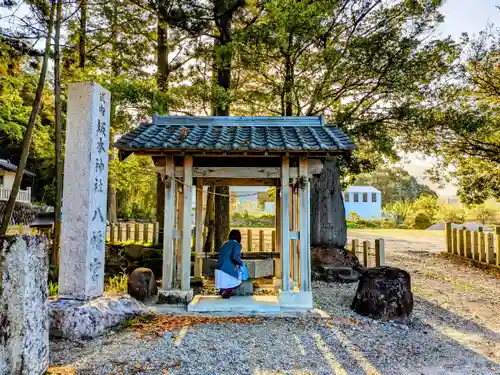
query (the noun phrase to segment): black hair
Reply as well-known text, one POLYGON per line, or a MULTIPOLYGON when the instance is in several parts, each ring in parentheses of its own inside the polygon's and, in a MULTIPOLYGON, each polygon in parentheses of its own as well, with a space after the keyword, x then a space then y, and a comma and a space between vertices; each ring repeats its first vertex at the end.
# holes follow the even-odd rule
POLYGON ((229 240, 234 240, 238 242, 239 243, 241 243, 242 238, 241 233, 239 230, 231 230, 228 237, 229 240))

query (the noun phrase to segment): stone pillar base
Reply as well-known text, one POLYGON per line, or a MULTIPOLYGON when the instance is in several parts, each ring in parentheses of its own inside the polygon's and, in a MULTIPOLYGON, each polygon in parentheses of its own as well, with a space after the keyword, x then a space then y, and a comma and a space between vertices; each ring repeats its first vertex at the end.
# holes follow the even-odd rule
POLYGON ((158 304, 186 305, 187 305, 194 299, 194 294, 192 288, 186 291, 178 289, 168 290, 164 290, 162 289, 158 291, 158 304))
POLYGON ((279 292, 279 297, 280 307, 284 308, 310 309, 313 308, 313 301, 312 292, 279 292))
POLYGON ((50 335, 53 337, 60 337, 72 340, 84 340, 93 338, 101 334, 107 329, 118 325, 125 321, 143 313, 146 311, 146 307, 142 304, 128 295, 122 295, 118 296, 104 296, 88 301, 82 301, 67 299, 58 299, 49 301, 50 335))

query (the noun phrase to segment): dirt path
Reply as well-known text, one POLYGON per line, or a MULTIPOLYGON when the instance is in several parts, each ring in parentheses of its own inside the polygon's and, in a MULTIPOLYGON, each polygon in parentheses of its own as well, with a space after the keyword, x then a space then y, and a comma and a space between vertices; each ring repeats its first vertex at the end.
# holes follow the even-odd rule
POLYGON ((467 347, 474 348, 483 354, 500 362, 500 274, 488 273, 465 263, 450 260, 438 255, 444 248, 444 239, 441 232, 409 231, 366 231, 357 230, 349 232, 349 237, 370 240, 377 238, 385 238, 386 264, 404 269, 410 272, 412 279, 412 287, 415 298, 415 316, 429 323, 436 329, 467 347))

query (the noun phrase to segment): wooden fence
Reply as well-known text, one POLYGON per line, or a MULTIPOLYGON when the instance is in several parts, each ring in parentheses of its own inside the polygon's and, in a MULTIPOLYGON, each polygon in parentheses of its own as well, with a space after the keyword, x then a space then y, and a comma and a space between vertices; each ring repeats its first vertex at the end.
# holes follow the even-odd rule
POLYGON ((371 241, 361 241, 357 239, 348 240, 347 248, 350 251, 360 259, 360 262, 366 267, 381 266, 385 266, 385 245, 383 239, 375 239, 373 245, 371 241))
POLYGON ((500 266, 500 226, 495 226, 495 232, 484 232, 481 227, 476 231, 467 230, 466 227, 458 228, 452 228, 451 223, 446 223, 445 228, 445 233, 446 249, 448 253, 477 261, 486 264, 500 266))

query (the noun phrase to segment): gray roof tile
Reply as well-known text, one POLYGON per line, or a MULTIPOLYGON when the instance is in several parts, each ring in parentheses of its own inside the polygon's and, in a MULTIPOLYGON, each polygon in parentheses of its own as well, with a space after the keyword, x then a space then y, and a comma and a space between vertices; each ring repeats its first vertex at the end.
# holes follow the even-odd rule
POLYGON ((224 117, 154 116, 152 123, 142 124, 131 132, 123 136, 115 145, 118 149, 134 152, 136 150, 165 150, 231 152, 254 151, 281 152, 303 152, 312 151, 321 152, 347 151, 356 149, 356 145, 341 130, 334 126, 325 126, 321 117, 224 117))

